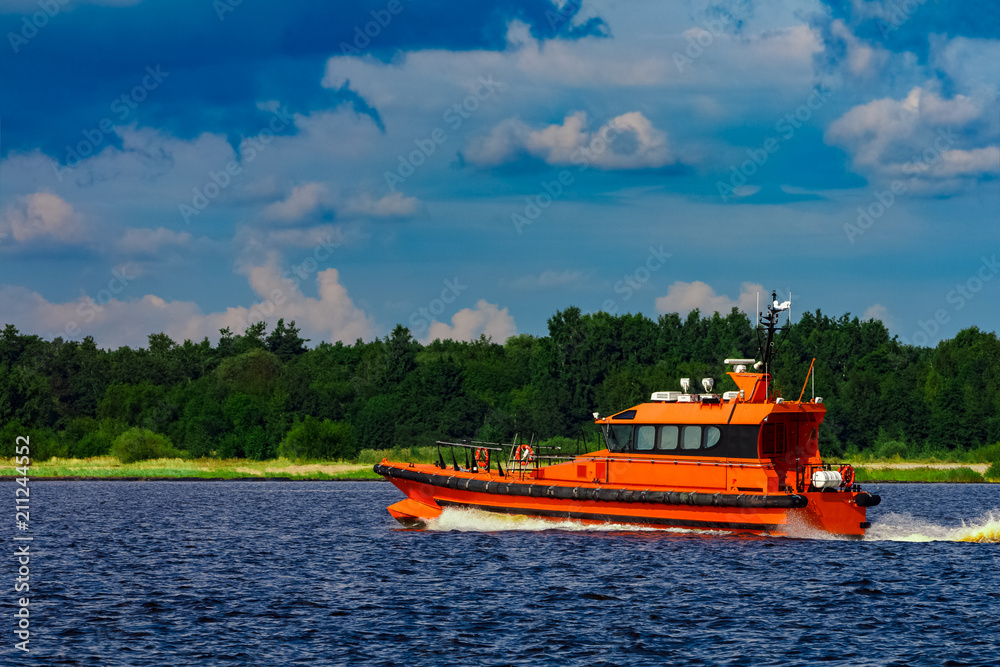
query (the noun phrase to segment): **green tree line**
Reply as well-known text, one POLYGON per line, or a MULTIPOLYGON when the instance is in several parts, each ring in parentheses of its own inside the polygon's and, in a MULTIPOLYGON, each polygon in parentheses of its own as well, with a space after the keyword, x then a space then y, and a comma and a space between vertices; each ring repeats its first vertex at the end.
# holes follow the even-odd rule
MULTIPOLYGON (((264 323, 253 324, 240 334, 224 329, 216 346, 209 341, 176 343, 163 333, 151 334, 146 348, 100 349, 89 336, 82 341, 44 340, 7 325, 0 335, 0 441, 10 457, 16 435, 31 435, 34 458, 99 456, 131 446, 199 457, 268 459, 280 455, 297 458, 351 458, 363 449, 430 446, 438 439, 473 437, 493 441, 522 437, 596 437, 591 413, 610 414, 647 399, 652 391, 679 389, 679 377, 716 378, 716 392, 735 388, 722 361, 727 357, 753 357, 759 346, 749 318, 735 309, 727 315, 665 314, 654 320, 642 315, 585 314, 571 306, 548 319, 548 336, 519 335, 499 344, 484 337, 471 342, 435 341, 423 346, 400 324, 385 338, 349 345, 323 342, 310 349, 294 324, 280 320, 269 333, 264 323)), ((773 368, 775 390, 786 398, 797 399, 813 356, 816 390, 829 410, 820 435, 824 453, 841 456, 863 451, 910 455, 977 448, 1000 441, 1000 344, 995 333, 969 328, 931 348, 903 345, 878 321, 806 312, 778 342, 773 368)))

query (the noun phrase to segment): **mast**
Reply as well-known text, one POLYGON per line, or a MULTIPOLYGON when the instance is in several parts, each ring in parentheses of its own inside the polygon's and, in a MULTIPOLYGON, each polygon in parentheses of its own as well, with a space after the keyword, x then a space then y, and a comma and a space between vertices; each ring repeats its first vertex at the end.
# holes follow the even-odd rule
POLYGON ((765 337, 762 345, 759 349, 760 360, 763 365, 763 370, 766 377, 765 381, 768 386, 767 393, 769 397, 769 385, 770 367, 774 352, 775 333, 778 330, 776 326, 778 314, 790 308, 790 300, 780 304, 777 300, 776 291, 772 291, 772 304, 768 304, 767 313, 758 313, 758 324, 764 326, 765 337))

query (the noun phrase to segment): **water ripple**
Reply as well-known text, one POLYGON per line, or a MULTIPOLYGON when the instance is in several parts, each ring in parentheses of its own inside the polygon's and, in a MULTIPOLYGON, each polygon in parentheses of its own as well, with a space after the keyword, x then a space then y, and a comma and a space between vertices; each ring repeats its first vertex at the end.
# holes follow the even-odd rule
POLYGON ((863 542, 693 534, 688 531, 639 531, 623 526, 554 526, 529 520, 479 522, 476 516, 447 517, 432 531, 401 530, 384 511, 400 494, 385 483, 129 482, 37 482, 32 493, 34 528, 32 657, 48 665, 355 664, 390 665, 631 665, 996 664, 1000 655, 995 619, 1000 617, 997 544, 954 541, 996 532, 1000 487, 984 485, 879 485, 884 504, 870 511, 873 529, 863 542))

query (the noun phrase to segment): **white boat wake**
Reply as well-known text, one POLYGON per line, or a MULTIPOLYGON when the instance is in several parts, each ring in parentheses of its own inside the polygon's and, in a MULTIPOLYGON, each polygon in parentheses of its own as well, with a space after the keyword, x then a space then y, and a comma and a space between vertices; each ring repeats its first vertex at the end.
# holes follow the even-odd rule
POLYGON ((534 532, 555 530, 573 532, 649 532, 724 535, 724 531, 709 531, 674 528, 661 529, 618 523, 602 523, 594 524, 575 521, 555 521, 535 517, 489 512, 475 509, 455 508, 448 507, 444 509, 439 517, 428 521, 425 529, 435 531, 483 532, 518 531, 534 532))
POLYGON ((879 516, 865 536, 865 541, 889 541, 912 542, 954 541, 988 543, 1000 543, 1000 512, 993 510, 978 518, 968 521, 963 521, 961 526, 948 526, 937 524, 927 520, 907 514, 890 513, 879 516))
MULTIPOLYGON (((700 535, 733 535, 729 531, 685 529, 681 528, 656 528, 617 523, 592 524, 575 521, 555 521, 534 517, 496 513, 474 509, 446 508, 438 518, 428 521, 425 530, 435 531, 486 532, 520 531, 527 532, 551 531, 584 532, 627 532, 695 534, 700 535)), ((864 541, 929 542, 938 541, 992 543, 1000 543, 1000 511, 994 510, 974 520, 964 521, 961 526, 946 526, 907 514, 889 513, 880 516, 867 531, 864 541)), ((792 520, 787 526, 787 536, 800 539, 837 540, 845 539, 792 520)))

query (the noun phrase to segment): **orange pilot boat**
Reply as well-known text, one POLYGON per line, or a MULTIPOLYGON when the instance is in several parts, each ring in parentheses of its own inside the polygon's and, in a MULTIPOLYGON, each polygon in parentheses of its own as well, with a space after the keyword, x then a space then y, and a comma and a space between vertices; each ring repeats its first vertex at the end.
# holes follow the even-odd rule
POLYGON ((568 457, 541 455, 531 443, 439 442, 437 464, 394 463, 384 460, 373 467, 407 496, 387 510, 405 526, 418 527, 439 516, 445 508, 462 508, 567 521, 785 535, 809 529, 859 539, 868 527, 865 508, 877 505, 881 497, 860 490, 849 465, 835 469, 821 461, 817 433, 826 411, 821 398, 802 401, 806 385, 796 402, 773 396, 769 371, 778 314, 790 304, 774 302, 757 320, 761 336, 760 359, 725 359, 734 369, 728 373, 739 389, 716 394, 710 377, 702 381, 703 393, 693 392, 689 379, 681 379, 682 391, 655 392, 649 401, 604 418, 594 415, 607 449, 568 457), (449 448, 451 465, 446 463, 441 447, 449 448))

